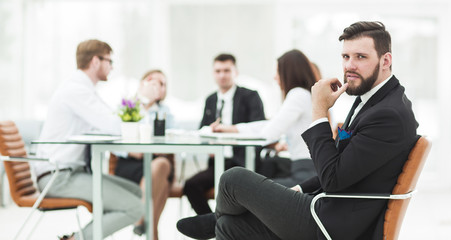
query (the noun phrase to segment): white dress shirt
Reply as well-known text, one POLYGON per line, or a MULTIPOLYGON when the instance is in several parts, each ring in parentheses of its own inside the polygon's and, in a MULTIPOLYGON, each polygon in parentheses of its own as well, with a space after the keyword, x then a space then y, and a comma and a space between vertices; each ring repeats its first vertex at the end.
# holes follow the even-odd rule
MULTIPOLYGON (((89 77, 82 70, 77 70, 72 77, 62 83, 56 91, 50 102, 48 115, 42 130, 40 137, 41 141, 50 140, 65 140, 71 136, 95 132, 110 134, 120 135, 120 119, 102 100, 97 94, 95 86, 89 77)), ((58 168, 74 168, 84 166, 87 152, 87 145, 78 145, 62 144, 58 145, 52 144, 38 144, 37 156, 51 159, 50 162, 58 163, 58 168)), ((55 169, 53 164, 45 163, 34 163, 33 166, 37 176, 47 171, 55 169)))
POLYGON ((299 87, 295 87, 289 91, 280 109, 272 119, 247 123, 242 123, 235 125, 240 133, 252 134, 256 134, 271 141, 277 141, 282 135, 286 135, 286 138, 291 159, 294 160, 310 158, 310 155, 307 147, 305 143, 302 139, 301 135, 308 127, 312 120, 312 112, 311 93, 307 90, 299 87))
POLYGON ((218 112, 221 107, 221 101, 224 100, 224 105, 222 111, 222 117, 221 122, 226 125, 232 125, 233 104, 233 98, 235 94, 237 88, 234 84, 233 87, 227 91, 228 92, 223 93, 219 91, 217 93, 217 108, 218 112))
MULTIPOLYGON (((222 109, 222 112, 221 123, 225 125, 232 125, 233 109, 233 100, 237 87, 236 85, 233 85, 232 88, 227 91, 227 92, 223 93, 219 91, 217 93, 217 110, 218 112, 221 107, 221 101, 224 100, 224 105, 222 109)), ((231 158, 233 155, 233 151, 232 147, 228 146, 224 146, 224 157, 231 158)))

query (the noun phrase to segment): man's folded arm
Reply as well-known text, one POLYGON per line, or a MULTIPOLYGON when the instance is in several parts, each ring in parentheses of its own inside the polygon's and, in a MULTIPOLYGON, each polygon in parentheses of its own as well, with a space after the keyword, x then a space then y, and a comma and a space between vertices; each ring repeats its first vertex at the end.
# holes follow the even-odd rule
POLYGON ((325 123, 320 123, 305 131, 302 135, 309 148, 315 168, 320 179, 322 189, 329 192, 334 192, 339 191, 359 181, 370 174, 374 170, 379 168, 392 158, 404 151, 403 146, 404 139, 407 137, 406 132, 402 126, 403 120, 401 114, 392 108, 385 108, 365 116, 365 125, 360 125, 355 128, 352 137, 343 141, 345 149, 341 152, 338 151, 332 138, 332 133, 329 124, 325 123), (379 149, 384 149, 384 151, 379 151, 379 149))

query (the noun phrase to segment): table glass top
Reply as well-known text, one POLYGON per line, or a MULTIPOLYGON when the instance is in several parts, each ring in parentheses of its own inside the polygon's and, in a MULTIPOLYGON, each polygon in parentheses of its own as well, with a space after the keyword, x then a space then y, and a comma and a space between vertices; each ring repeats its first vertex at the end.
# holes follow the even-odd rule
POLYGON ((31 142, 34 144, 97 144, 106 145, 110 144, 119 145, 207 145, 230 146, 264 146, 270 143, 266 140, 258 137, 252 138, 248 136, 241 138, 237 135, 232 136, 230 135, 224 135, 218 134, 218 136, 208 136, 208 137, 185 133, 181 134, 172 134, 172 133, 165 136, 153 136, 149 139, 144 140, 126 141, 122 140, 121 136, 105 135, 99 135, 91 134, 71 136, 66 139, 36 140, 31 142))

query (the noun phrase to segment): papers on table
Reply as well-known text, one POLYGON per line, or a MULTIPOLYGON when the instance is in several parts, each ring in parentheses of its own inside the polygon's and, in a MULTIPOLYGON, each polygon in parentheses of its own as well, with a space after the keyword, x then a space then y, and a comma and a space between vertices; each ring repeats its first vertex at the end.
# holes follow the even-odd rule
POLYGON ((90 135, 78 135, 70 136, 67 140, 67 141, 82 142, 90 143, 101 142, 112 142, 118 140, 122 139, 121 138, 120 136, 102 135, 94 135, 88 134, 90 135))
POLYGON ((245 134, 239 133, 226 133, 212 132, 211 128, 208 126, 203 126, 198 132, 199 136, 202 137, 219 139, 223 139, 242 140, 266 140, 266 139, 260 136, 256 135, 245 134))
POLYGON ((259 136, 252 135, 248 135, 237 133, 199 133, 199 136, 208 138, 225 139, 244 140, 266 140, 266 139, 259 136))

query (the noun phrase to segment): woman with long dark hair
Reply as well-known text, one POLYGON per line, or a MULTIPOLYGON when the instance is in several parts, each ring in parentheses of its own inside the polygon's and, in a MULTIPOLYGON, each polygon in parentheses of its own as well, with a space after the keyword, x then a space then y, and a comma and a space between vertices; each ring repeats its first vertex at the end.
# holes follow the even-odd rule
MULTIPOLYGON (((315 84, 316 79, 309 60, 301 51, 295 49, 287 52, 278 58, 277 72, 274 78, 280 87, 283 98, 283 103, 279 111, 269 120, 259 121, 228 126, 219 124, 211 127, 214 132, 237 132, 247 134, 256 134, 271 141, 277 141, 284 135, 286 139, 287 149, 290 155, 291 163, 291 174, 289 171, 287 177, 274 179, 275 181, 288 187, 292 187, 301 181, 310 178, 316 174, 306 145, 302 140, 301 135, 308 127, 312 120, 312 115, 311 96, 310 89, 315 84)), ((287 163, 280 158, 276 158, 273 162, 276 165, 281 166, 277 161, 287 163)), ((277 177, 277 173, 266 175, 269 177, 277 177)), ((283 150, 284 146, 277 145, 276 149, 283 150)), ((287 162, 289 167, 290 161, 287 162)), ((262 166, 266 166, 263 162, 262 166)))

